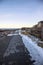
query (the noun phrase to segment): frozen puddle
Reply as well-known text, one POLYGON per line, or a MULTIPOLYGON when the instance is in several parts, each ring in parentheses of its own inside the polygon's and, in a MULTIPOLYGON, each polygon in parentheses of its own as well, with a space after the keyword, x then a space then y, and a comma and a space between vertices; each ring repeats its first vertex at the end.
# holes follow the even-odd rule
POLYGON ((35 41, 34 42, 31 40, 32 39, 27 36, 22 34, 20 34, 22 37, 23 43, 24 43, 26 48, 27 48, 30 53, 32 57, 32 59, 36 61, 35 64, 36 65, 43 65, 43 48, 42 48, 38 46, 37 45, 35 41))

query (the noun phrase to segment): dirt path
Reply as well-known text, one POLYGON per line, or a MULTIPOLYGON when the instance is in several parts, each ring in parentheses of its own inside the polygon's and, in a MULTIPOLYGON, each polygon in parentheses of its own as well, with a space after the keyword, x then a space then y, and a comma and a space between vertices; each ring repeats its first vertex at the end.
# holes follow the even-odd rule
POLYGON ((9 43, 8 48, 6 50, 6 52, 5 52, 3 57, 7 57, 6 58, 8 61, 16 61, 16 63, 14 62, 15 64, 16 65, 32 65, 33 62, 31 61, 31 57, 29 53, 22 40, 22 37, 19 35, 14 35, 10 42, 9 43), (9 58, 9 59, 8 60, 8 58, 9 58))

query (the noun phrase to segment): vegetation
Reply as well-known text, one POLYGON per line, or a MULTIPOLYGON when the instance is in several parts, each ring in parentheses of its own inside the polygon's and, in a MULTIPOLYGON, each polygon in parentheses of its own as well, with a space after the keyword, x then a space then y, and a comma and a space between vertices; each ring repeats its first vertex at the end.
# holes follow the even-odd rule
POLYGON ((26 32, 21 32, 22 34, 29 35, 29 32, 28 32, 24 31, 26 32))
POLYGON ((39 46, 43 48, 43 44, 42 43, 38 43, 38 47, 39 46))

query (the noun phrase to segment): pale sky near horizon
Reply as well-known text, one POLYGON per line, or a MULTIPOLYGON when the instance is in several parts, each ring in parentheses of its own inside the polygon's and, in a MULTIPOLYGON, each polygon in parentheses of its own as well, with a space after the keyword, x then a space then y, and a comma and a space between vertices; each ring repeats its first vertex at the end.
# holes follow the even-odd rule
POLYGON ((24 27, 30 27, 36 24, 40 21, 43 20, 43 0, 42 1, 36 0, 0 0, 0 28, 14 28, 12 27, 16 28, 19 27, 17 28, 24 27))

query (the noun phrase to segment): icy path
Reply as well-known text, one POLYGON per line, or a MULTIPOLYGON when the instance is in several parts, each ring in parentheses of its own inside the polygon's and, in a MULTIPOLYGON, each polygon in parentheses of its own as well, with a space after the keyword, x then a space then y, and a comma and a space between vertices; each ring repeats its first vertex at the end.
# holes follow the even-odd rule
POLYGON ((32 39, 27 36, 22 34, 20 34, 22 37, 23 43, 24 43, 26 48, 27 48, 30 53, 32 57, 32 59, 36 60, 35 65, 43 65, 43 48, 42 48, 38 46, 37 45, 35 40, 34 42, 31 40, 32 39))
POLYGON ((19 34, 9 34, 6 36, 12 36, 17 35, 19 34))

